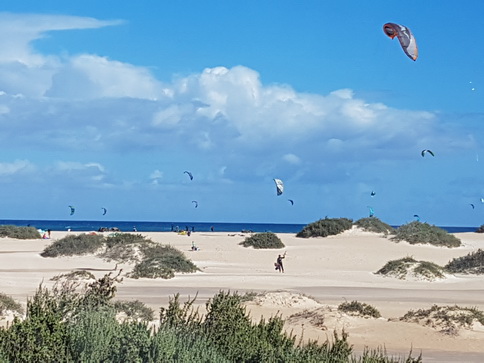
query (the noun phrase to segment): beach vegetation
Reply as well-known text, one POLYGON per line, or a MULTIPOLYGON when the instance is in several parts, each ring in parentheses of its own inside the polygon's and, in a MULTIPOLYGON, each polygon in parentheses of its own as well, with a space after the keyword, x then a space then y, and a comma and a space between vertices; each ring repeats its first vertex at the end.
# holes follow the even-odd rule
MULTIPOLYGON (((0 329, 0 360, 22 362, 85 361, 140 362, 243 362, 361 362, 363 358, 353 356, 352 346, 348 342, 348 335, 343 331, 341 335, 335 333, 332 341, 303 343, 283 330, 284 320, 278 315, 254 323, 242 304, 240 295, 221 291, 206 303, 206 313, 202 316, 193 306, 194 298, 182 304, 177 295, 171 299, 167 307, 160 310, 159 328, 151 329, 146 321, 116 320, 116 309, 113 300, 120 277, 109 274, 89 285, 83 293, 73 289, 73 283, 66 282, 51 289, 40 286, 33 297, 27 304, 27 314, 24 320, 17 319, 8 327, 0 329)), ((371 358, 370 362, 395 362, 404 360, 388 358, 383 351, 365 350, 362 357, 371 358)), ((409 358, 405 362, 421 362, 421 357, 409 358)))
POLYGON ((484 233, 484 225, 482 225, 474 232, 479 233, 484 233))
POLYGON ((33 227, 26 227, 11 225, 0 225, 0 237, 6 237, 18 239, 40 239, 41 236, 37 229, 33 227))
POLYGON ((185 256, 180 250, 168 245, 160 245, 152 242, 142 245, 141 252, 143 256, 142 260, 135 265, 132 271, 128 276, 134 278, 161 278, 168 279, 174 277, 175 272, 188 273, 199 271, 199 270, 193 262, 185 257, 185 256))
POLYGON ((104 245, 104 238, 102 235, 92 234, 78 234, 76 235, 69 235, 54 242, 47 246, 41 253, 41 257, 50 257, 67 256, 89 254, 95 253, 97 251, 104 245))
POLYGON ((380 233, 386 235, 395 233, 395 228, 383 222, 379 219, 375 217, 369 217, 365 218, 362 218, 353 223, 354 225, 360 228, 365 231, 369 232, 380 233))
POLYGON ((465 256, 455 258, 448 262, 444 267, 445 270, 451 273, 476 274, 484 274, 484 251, 480 249, 476 251, 472 252, 465 256))
POLYGON ((371 305, 354 300, 350 302, 345 301, 338 306, 338 310, 345 313, 352 315, 357 315, 363 317, 368 317, 377 318, 382 317, 380 313, 376 308, 371 305))
POLYGON ((239 244, 245 247, 252 247, 256 249, 275 249, 284 248, 285 246, 279 237, 275 234, 271 232, 265 232, 261 233, 257 233, 252 235, 253 236, 248 237, 243 241, 239 244))
POLYGON ((380 269, 375 273, 381 275, 394 277, 396 278, 405 280, 410 276, 414 278, 427 280, 430 281, 445 277, 443 268, 435 263, 427 261, 417 261, 412 257, 408 256, 397 260, 392 260, 388 262, 380 269))
POLYGON ((471 328, 474 323, 477 322, 484 325, 484 312, 475 307, 461 307, 456 305, 452 306, 441 306, 434 304, 431 308, 427 309, 409 310, 404 316, 400 318, 401 321, 412 322, 416 323, 436 329, 443 333, 455 336, 460 328, 471 328))
POLYGON ((430 224, 417 221, 413 221, 413 222, 403 225, 396 229, 396 233, 391 239, 398 242, 401 241, 405 241, 411 244, 430 244, 435 246, 448 247, 459 247, 461 243, 460 239, 440 228, 430 224))
POLYGON ((309 224, 304 227, 301 231, 296 234, 296 237, 308 238, 313 237, 326 237, 332 235, 336 235, 341 233, 352 228, 353 222, 351 219, 343 218, 326 218, 328 217, 309 224))
POLYGON ((12 311, 21 314, 23 313, 23 310, 22 305, 12 298, 12 297, 7 295, 3 293, 0 293, 0 315, 4 314, 7 311, 12 311))
POLYGON ((58 281, 63 279, 68 280, 77 280, 75 281, 82 280, 94 280, 95 276, 90 272, 85 270, 75 270, 65 274, 56 275, 49 280, 54 281, 58 281))
POLYGON ((139 321, 146 321, 148 322, 154 320, 154 310, 150 308, 144 303, 138 300, 129 301, 123 300, 116 300, 114 303, 114 308, 117 313, 122 313, 126 314, 127 318, 132 319, 139 321))

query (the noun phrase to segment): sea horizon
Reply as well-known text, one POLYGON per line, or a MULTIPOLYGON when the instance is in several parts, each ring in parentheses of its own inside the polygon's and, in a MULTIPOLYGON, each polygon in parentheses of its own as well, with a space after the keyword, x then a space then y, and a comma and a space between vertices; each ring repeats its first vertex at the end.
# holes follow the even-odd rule
MULTIPOLYGON (((179 221, 170 222, 162 221, 109 221, 87 220, 27 220, 5 219, 0 221, 0 225, 31 226, 41 230, 64 231, 76 231, 80 232, 97 231, 102 228, 111 229, 116 229, 122 232, 164 232, 188 230, 195 232, 207 232, 211 231, 218 232, 248 232, 298 233, 307 224, 269 223, 239 222, 201 222, 179 221)), ((450 233, 474 232, 479 228, 472 226, 436 226, 445 230, 450 233)), ((399 225, 391 225, 396 229, 399 225)))

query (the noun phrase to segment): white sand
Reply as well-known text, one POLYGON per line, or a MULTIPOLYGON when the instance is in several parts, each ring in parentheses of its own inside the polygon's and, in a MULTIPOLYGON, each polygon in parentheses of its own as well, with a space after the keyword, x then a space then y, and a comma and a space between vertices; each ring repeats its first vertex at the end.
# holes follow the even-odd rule
MULTIPOLYGON (((445 335, 432 328, 397 320, 411 309, 429 308, 434 304, 484 308, 484 277, 459 275, 437 281, 403 280, 379 276, 374 273, 390 260, 411 256, 417 260, 431 261, 443 265, 453 258, 463 256, 484 246, 484 234, 470 233, 455 234, 465 244, 458 248, 443 248, 424 245, 411 245, 405 242, 395 243, 382 236, 354 229, 337 236, 306 239, 296 238, 294 234, 277 234, 286 246, 285 250, 258 250, 238 245, 247 235, 230 233, 208 232, 193 233, 190 237, 173 233, 141 233, 154 241, 176 247, 183 251, 202 271, 192 274, 181 274, 170 280, 134 279, 125 278, 118 288, 117 298, 130 300, 139 299, 158 311, 177 292, 183 300, 198 295, 197 302, 202 305, 222 289, 242 293, 248 291, 265 292, 267 297, 248 304, 252 318, 269 317, 277 313, 288 319, 285 326, 299 335, 303 331, 304 338, 323 341, 332 337, 333 330, 345 329, 356 351, 360 351, 366 346, 373 348, 384 346, 389 354, 406 354, 412 349, 414 354, 422 351, 425 361, 449 362, 454 361, 476 362, 484 360, 484 329, 480 326, 460 330, 457 336, 445 335), (372 319, 350 316, 337 311, 337 306, 346 300, 371 304, 381 312, 382 318, 372 319), (284 251, 288 253, 284 261, 285 273, 278 273, 274 268, 275 258, 284 251), (201 249, 195 252, 190 250, 192 241, 201 249), (304 311, 303 316, 293 316, 304 311)), ((0 291, 23 303, 31 296, 42 281, 48 286, 52 285, 51 277, 77 269, 87 270, 99 277, 114 269, 115 263, 107 262, 93 256, 57 258, 42 258, 39 254, 46 245, 70 232, 53 232, 51 240, 28 240, 0 239, 0 291)), ((124 273, 131 267, 123 265, 124 273)))

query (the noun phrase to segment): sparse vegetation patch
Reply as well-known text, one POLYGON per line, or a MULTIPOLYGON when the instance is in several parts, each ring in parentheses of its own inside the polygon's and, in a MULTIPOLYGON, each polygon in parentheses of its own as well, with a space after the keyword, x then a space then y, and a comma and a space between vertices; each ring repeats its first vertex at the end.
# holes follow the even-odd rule
POLYGON ((359 302, 355 300, 351 302, 345 302, 339 305, 338 308, 339 311, 352 315, 356 315, 364 317, 370 317, 377 318, 381 317, 380 312, 374 307, 368 304, 359 302))
POLYGON ((21 304, 17 302, 11 297, 3 293, 0 293, 0 315, 1 315, 6 311, 8 310, 13 311, 19 313, 23 313, 23 309, 21 304))
POLYGON ((410 277, 432 281, 445 277, 443 268, 434 263, 426 261, 416 261, 413 257, 406 257, 401 259, 389 261, 379 270, 376 273, 381 275, 393 277, 404 280, 410 277))
POLYGON ((90 280, 95 280, 95 276, 90 272, 85 270, 76 270, 65 274, 61 274, 53 277, 50 279, 53 281, 67 280, 69 281, 90 280))
POLYGON ((395 236, 390 239, 396 241, 406 241, 411 244, 431 244, 436 246, 451 247, 458 247, 461 245, 461 241, 457 237, 438 227, 417 221, 412 222, 401 226, 396 230, 395 236))
POLYGON ((484 274, 484 250, 478 249, 477 251, 469 253, 468 255, 461 257, 455 258, 448 263, 444 267, 445 270, 452 273, 475 274, 484 274))
POLYGON ((395 234, 395 228, 383 222, 379 219, 375 217, 368 217, 357 220, 354 224, 355 225, 363 230, 368 232, 381 233, 385 235, 391 234, 395 234))
POLYGON ((122 300, 118 300, 114 302, 114 307, 117 312, 121 312, 125 313, 127 317, 134 320, 151 321, 154 319, 154 311, 145 304, 139 300, 129 301, 122 300))
POLYGON ((284 248, 285 246, 278 236, 271 232, 265 232, 261 233, 257 233, 247 238, 239 244, 245 247, 252 247, 256 249, 271 249, 284 248))
POLYGON ((474 322, 478 322, 484 325, 484 313, 480 310, 476 308, 471 308, 456 306, 442 306, 434 305, 429 309, 420 309, 415 311, 411 310, 399 319, 402 321, 418 323, 438 330, 443 333, 451 335, 457 335, 459 328, 471 328, 474 322))
POLYGON ((351 219, 343 218, 327 218, 322 219, 307 225, 295 236, 304 238, 315 237, 326 237, 332 235, 336 235, 341 233, 352 228, 353 223, 351 219))
POLYGON ((0 237, 6 237, 20 239, 40 239, 41 236, 37 229, 33 227, 22 227, 11 225, 0 225, 0 237))
POLYGON ((65 256, 80 255, 94 253, 104 245, 104 236, 94 234, 80 234, 78 235, 69 235, 54 242, 45 248, 41 255, 43 257, 52 257, 65 256))

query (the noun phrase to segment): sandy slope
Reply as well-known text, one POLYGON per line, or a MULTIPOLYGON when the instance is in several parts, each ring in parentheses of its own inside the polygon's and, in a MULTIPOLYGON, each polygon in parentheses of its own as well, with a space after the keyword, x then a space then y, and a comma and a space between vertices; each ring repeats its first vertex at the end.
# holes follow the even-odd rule
MULTIPOLYGON (((456 234, 465 246, 453 249, 393 242, 382 236, 354 229, 340 235, 326 238, 299 239, 292 234, 278 234, 287 248, 283 250, 256 250, 238 245, 247 235, 220 233, 194 233, 190 237, 169 233, 143 233, 154 241, 174 246, 183 251, 202 271, 198 273, 179 275, 169 280, 125 279, 118 289, 118 299, 138 299, 157 309, 178 291, 183 299, 198 295, 197 300, 201 305, 220 290, 264 292, 266 297, 247 304, 252 316, 257 319, 261 316, 268 317, 277 313, 287 318, 287 328, 299 334, 303 332, 304 338, 324 340, 331 337, 334 329, 340 331, 344 328, 356 350, 384 345, 389 353, 402 354, 422 351, 426 361, 484 361, 484 328, 477 326, 471 330, 462 329, 457 336, 445 335, 434 329, 397 320, 410 309, 428 308, 434 304, 484 308, 484 278, 480 276, 452 276, 440 281, 404 281, 373 274, 389 260, 410 256, 443 265, 453 258, 462 256, 484 246, 484 235, 475 233, 456 234), (382 318, 372 319, 350 316, 337 311, 337 306, 346 300, 355 300, 373 305, 381 312, 382 318), (274 261, 281 251, 287 251, 284 274, 274 270, 274 261), (190 250, 192 240, 201 250, 194 252, 190 250)), ((24 303, 27 297, 32 295, 41 281, 50 286, 53 276, 76 269, 85 269, 100 277, 116 265, 91 256, 60 258, 43 258, 38 254, 51 240, 17 240, 0 238, 0 291, 24 303)), ((58 239, 70 232, 53 232, 52 239, 58 239)), ((131 267, 123 265, 125 272, 131 267)))

